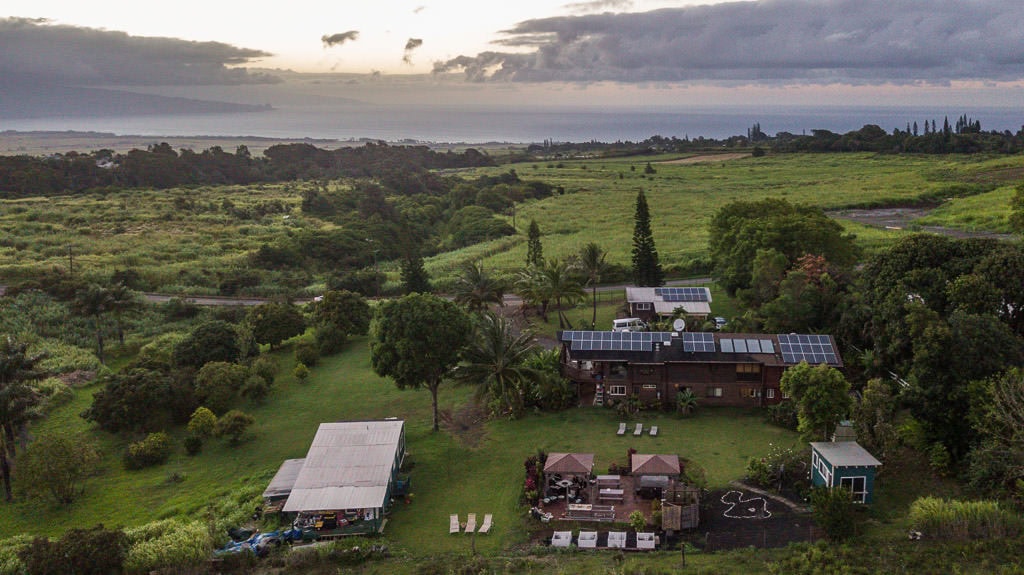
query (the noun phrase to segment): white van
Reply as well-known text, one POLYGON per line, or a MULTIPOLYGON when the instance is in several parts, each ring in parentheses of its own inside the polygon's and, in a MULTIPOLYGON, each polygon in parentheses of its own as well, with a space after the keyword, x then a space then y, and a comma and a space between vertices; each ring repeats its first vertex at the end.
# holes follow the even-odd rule
POLYGON ((612 332, 639 332, 647 329, 647 324, 638 318, 625 318, 621 319, 617 319, 613 320, 613 325, 612 332))

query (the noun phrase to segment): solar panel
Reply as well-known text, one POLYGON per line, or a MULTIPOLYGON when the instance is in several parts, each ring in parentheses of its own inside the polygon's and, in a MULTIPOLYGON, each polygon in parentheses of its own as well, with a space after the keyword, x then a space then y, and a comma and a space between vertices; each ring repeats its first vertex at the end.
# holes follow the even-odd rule
POLYGON ((731 339, 721 339, 719 343, 720 343, 721 351, 728 353, 734 353, 733 340, 731 339))
POLYGON ((748 351, 747 344, 747 340, 741 339, 733 339, 734 349, 736 353, 747 353, 748 351))
POLYGON ((715 352, 714 334, 705 332, 686 332, 682 334, 683 338, 683 348, 685 352, 715 352))
POLYGON ((671 287, 669 288, 655 288, 655 295, 660 297, 667 302, 705 302, 710 301, 709 290, 703 287, 671 287))
POLYGON ((765 339, 760 340, 761 352, 767 354, 774 354, 774 346, 772 341, 765 339))
POLYGON ((561 339, 564 342, 570 342, 572 350, 583 351, 653 351, 655 343, 665 344, 671 341, 671 332, 620 332, 598 331, 563 331, 561 339))
POLYGON ((780 334, 778 338, 784 363, 798 363, 802 361, 806 361, 811 364, 817 364, 824 363, 832 365, 839 365, 839 359, 829 337, 825 335, 814 335, 780 334))

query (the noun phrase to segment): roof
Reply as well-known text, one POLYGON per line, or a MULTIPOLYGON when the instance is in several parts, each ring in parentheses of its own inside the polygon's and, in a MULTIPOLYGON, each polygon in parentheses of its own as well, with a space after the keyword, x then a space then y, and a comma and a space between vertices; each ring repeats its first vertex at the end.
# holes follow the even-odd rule
POLYGON ((632 454, 632 475, 679 475, 681 469, 678 455, 664 455, 632 454))
POLYGON ((269 485, 263 493, 263 498, 270 499, 284 497, 289 495, 303 466, 305 459, 291 459, 285 460, 271 481, 269 485))
POLYGON ((704 291, 705 301, 665 301, 664 297, 656 292, 664 288, 646 287, 626 287, 626 298, 629 303, 653 303, 654 311, 660 315, 670 315, 678 308, 682 307, 687 314, 698 315, 709 315, 711 298, 710 291, 706 288, 698 288, 704 291))
POLYGON ((843 442, 811 442, 811 446, 815 450, 833 466, 844 467, 866 466, 870 467, 882 465, 879 461, 855 441, 845 441, 843 442))
POLYGON ((372 508, 384 505, 403 433, 404 422, 400 420, 321 423, 283 510, 287 512, 372 508))
MULTIPOLYGON (((698 334, 702 332, 685 332, 673 336, 669 343, 655 345, 651 351, 595 349, 573 349, 566 345, 570 360, 625 361, 636 363, 753 363, 770 366, 783 366, 796 365, 804 356, 787 357, 784 353, 792 348, 793 344, 783 346, 781 342, 804 337, 820 339, 822 347, 831 347, 832 355, 828 357, 827 364, 833 367, 842 367, 843 363, 834 339, 827 335, 808 336, 791 334, 756 334, 711 332, 704 332, 713 339, 713 351, 686 351, 682 339, 686 333, 698 334), (759 342, 756 349, 750 344, 753 340, 759 342)), ((812 359, 808 363, 817 364, 814 358, 825 359, 824 355, 806 355, 812 359)), ((564 346, 562 331, 557 336, 564 346)))
POLYGON ((579 474, 583 474, 590 473, 593 467, 594 459, 594 454, 572 453, 549 453, 544 468, 544 473, 579 474))

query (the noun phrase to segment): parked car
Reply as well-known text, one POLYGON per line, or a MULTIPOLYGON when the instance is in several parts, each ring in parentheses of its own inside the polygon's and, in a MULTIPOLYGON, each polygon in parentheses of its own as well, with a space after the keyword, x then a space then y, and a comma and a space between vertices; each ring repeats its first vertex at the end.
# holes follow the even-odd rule
POLYGON ((714 321, 716 330, 721 330, 727 323, 726 318, 719 316, 715 316, 714 321))

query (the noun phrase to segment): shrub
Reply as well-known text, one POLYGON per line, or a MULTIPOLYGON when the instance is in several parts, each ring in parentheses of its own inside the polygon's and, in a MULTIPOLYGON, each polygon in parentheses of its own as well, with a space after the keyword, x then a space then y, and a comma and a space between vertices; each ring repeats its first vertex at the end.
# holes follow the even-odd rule
POLYGON ((295 357, 298 362, 306 365, 307 366, 314 366, 320 358, 320 353, 319 348, 316 343, 304 340, 298 342, 295 347, 295 357))
POLYGON ((639 510, 635 510, 630 513, 628 520, 630 525, 633 530, 638 532, 643 530, 646 525, 646 519, 643 513, 639 510))
POLYGON ((328 356, 337 353, 343 349, 348 337, 347 333, 341 328, 332 324, 324 324, 316 327, 314 333, 319 352, 321 356, 328 356))
POLYGON ((173 444, 169 435, 163 432, 150 433, 144 440, 129 444, 124 459, 126 469, 140 469, 161 464, 167 461, 173 449, 173 444))
POLYGON ((207 560, 212 552, 212 543, 205 523, 201 521, 183 523, 177 520, 163 520, 127 531, 127 535, 132 544, 128 551, 124 564, 125 570, 134 573, 147 573, 160 569, 173 569, 177 572, 184 572, 189 565, 197 565, 207 560))
POLYGON ((815 521, 830 541, 841 541, 852 535, 854 531, 854 506, 850 492, 843 488, 818 487, 811 490, 811 503, 815 521))
POLYGON ((125 561, 128 548, 128 539, 123 531, 105 529, 101 524, 91 529, 70 529, 56 542, 44 537, 35 538, 29 546, 21 549, 18 554, 24 564, 26 571, 31 574, 56 575, 70 572, 86 575, 103 575, 120 572, 125 561), (74 566, 73 572, 68 566, 74 566))
POLYGON ((239 410, 231 410, 220 418, 217 422, 217 435, 221 437, 227 437, 232 445, 239 443, 249 427, 255 423, 254 417, 239 410))
POLYGON ((268 386, 273 384, 279 369, 278 363, 273 357, 262 355, 253 360, 250 366, 250 371, 265 380, 268 386))
POLYGON ((306 365, 302 362, 298 362, 295 366, 293 370, 293 376, 301 383, 305 383, 305 382, 309 375, 309 371, 306 365))
POLYGON ((28 546, 32 542, 33 537, 29 535, 19 535, 0 540, 0 575, 22 575, 25 571, 25 567, 19 555, 20 551, 28 546))
POLYGON ((241 389, 241 395, 257 403, 261 403, 271 391, 271 385, 263 378, 256 374, 250 374, 246 379, 241 389))
POLYGON ((952 461, 951 455, 946 447, 941 443, 936 442, 929 447, 928 452, 929 465, 936 474, 943 477, 949 474, 952 461))
POLYGON ((215 413, 222 413, 228 410, 235 402, 249 374, 248 368, 237 364, 217 361, 205 364, 198 372, 195 379, 195 386, 196 392, 203 404, 215 413))
POLYGON ((205 407, 199 407, 193 413, 189 421, 187 428, 188 432, 193 436, 202 439, 212 436, 215 431, 217 422, 217 417, 212 411, 205 407))
POLYGON ((1002 508, 997 501, 969 501, 947 500, 931 497, 923 497, 916 500, 911 506, 908 516, 913 527, 929 538, 950 539, 970 539, 1013 538, 1022 533, 1022 519, 1012 512, 1002 508))
POLYGON ((190 434, 183 440, 183 444, 188 455, 193 456, 199 454, 202 449, 203 442, 202 438, 190 434))

